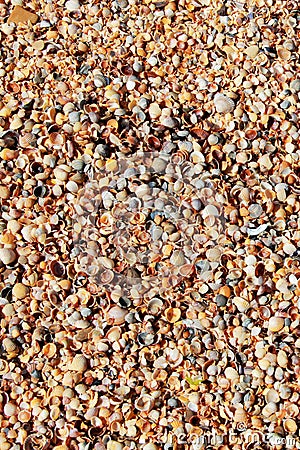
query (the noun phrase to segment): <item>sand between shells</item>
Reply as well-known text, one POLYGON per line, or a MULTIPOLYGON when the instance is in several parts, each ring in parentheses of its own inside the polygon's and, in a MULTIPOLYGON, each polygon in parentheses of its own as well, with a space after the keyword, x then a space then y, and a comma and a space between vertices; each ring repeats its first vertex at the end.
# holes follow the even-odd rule
POLYGON ((35 3, 16 0, 0 4, 1 57, 0 62, 0 289, 0 376, 0 450, 69 450, 190 449, 192 439, 198 438, 198 448, 209 448, 202 443, 214 433, 221 438, 221 450, 253 449, 252 435, 259 436, 259 448, 299 448, 299 399, 300 351, 299 316, 300 299, 299 138, 299 10, 293 1, 153 1, 117 0, 112 2, 71 0, 35 3), (237 433, 235 442, 229 440, 230 433, 237 433))

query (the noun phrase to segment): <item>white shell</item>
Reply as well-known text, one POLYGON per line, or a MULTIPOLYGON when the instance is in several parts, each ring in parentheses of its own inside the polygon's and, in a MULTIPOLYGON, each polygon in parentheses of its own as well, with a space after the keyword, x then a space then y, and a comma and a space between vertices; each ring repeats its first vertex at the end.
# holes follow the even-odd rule
POLYGON ((235 104, 233 100, 226 96, 227 95, 217 93, 214 97, 214 102, 216 109, 218 113, 228 113, 233 111, 235 107, 235 104))

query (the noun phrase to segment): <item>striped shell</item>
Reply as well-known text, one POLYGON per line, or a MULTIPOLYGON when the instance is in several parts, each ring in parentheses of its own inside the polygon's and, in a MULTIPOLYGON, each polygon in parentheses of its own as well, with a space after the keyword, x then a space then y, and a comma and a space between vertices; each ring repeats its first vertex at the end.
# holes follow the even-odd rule
POLYGON ((230 98, 223 94, 219 94, 219 93, 214 96, 214 104, 218 113, 228 113, 233 111, 235 107, 235 105, 234 101, 230 98))

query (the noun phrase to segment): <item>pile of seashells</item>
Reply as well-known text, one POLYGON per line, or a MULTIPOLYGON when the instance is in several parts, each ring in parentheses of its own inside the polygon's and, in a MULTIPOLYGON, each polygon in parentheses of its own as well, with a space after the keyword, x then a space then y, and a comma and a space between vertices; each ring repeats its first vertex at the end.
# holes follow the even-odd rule
POLYGON ((295 1, 285 0, 156 0, 73 0, 29 2, 0 2, 0 368, 0 450, 162 450, 200 448, 213 448, 212 436, 218 436, 221 450, 253 449, 254 436, 260 448, 300 448, 299 419, 300 334, 299 329, 300 288, 300 159, 299 136, 300 88, 299 55, 300 11, 295 1))

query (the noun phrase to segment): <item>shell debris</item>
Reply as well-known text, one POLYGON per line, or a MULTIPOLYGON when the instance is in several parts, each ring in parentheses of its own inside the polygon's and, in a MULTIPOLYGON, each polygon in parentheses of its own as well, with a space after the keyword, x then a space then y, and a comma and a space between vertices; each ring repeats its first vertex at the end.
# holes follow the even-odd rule
POLYGON ((212 447, 217 435, 223 438, 222 449, 251 448, 253 432, 258 448, 299 447, 300 305, 300 143, 299 9, 296 1, 264 0, 110 0, 43 0, 32 2, 0 0, 0 399, 0 450, 151 450, 189 448, 196 437, 212 447))

